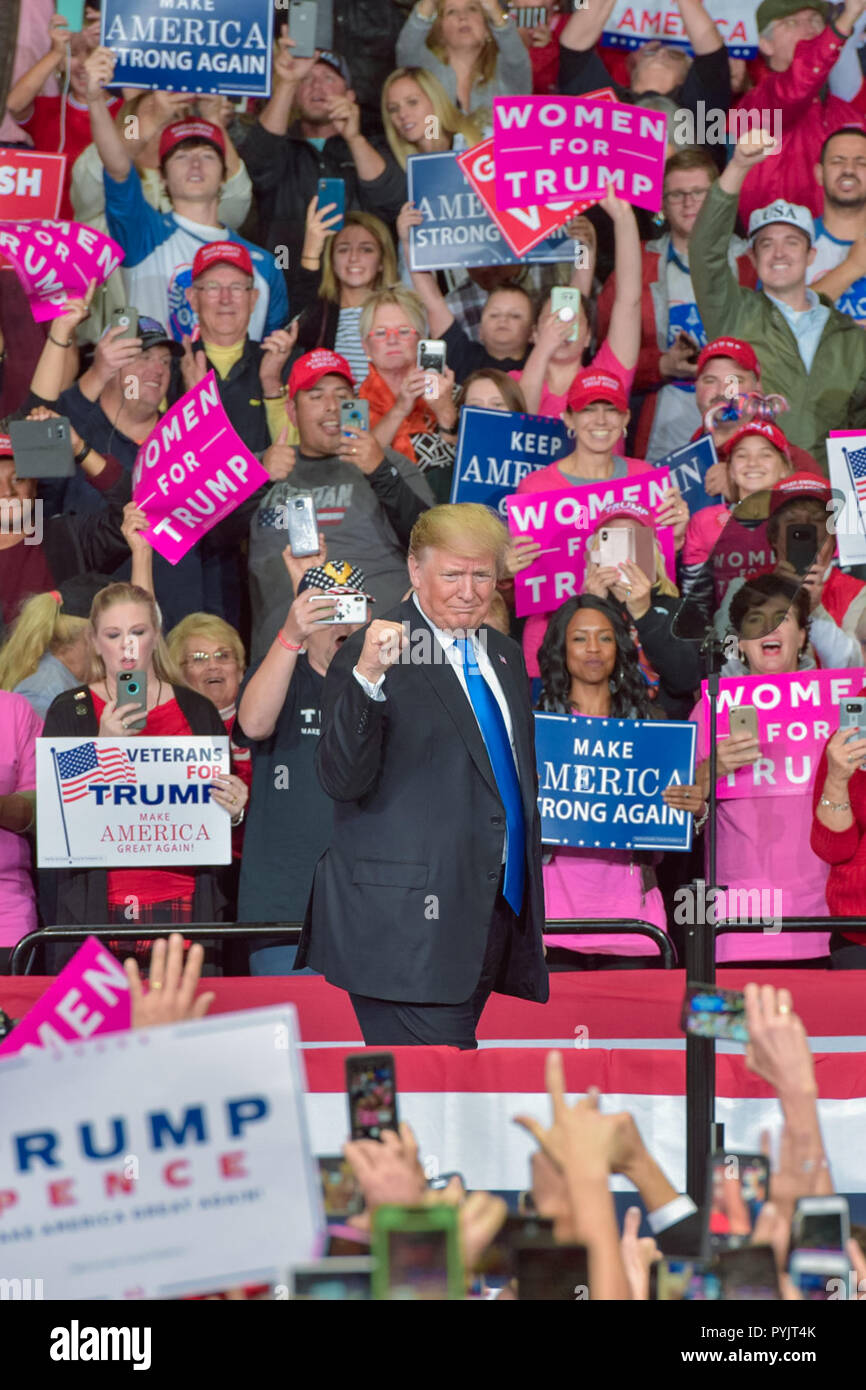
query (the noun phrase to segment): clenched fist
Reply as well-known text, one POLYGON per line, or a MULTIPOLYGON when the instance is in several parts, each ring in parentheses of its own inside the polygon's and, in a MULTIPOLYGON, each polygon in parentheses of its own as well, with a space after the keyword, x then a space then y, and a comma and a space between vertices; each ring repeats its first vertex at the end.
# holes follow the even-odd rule
POLYGON ((364 678, 375 684, 399 658, 400 652, 407 639, 400 624, 389 620, 376 619, 371 622, 366 631, 364 645, 356 669, 364 678))

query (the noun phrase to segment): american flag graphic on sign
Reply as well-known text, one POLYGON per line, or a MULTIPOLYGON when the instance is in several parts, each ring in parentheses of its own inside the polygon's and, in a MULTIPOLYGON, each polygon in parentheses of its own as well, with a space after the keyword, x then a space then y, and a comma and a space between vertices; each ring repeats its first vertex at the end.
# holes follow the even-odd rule
POLYGON ((854 449, 843 448, 851 479, 858 501, 861 515, 866 514, 866 446, 854 449))
POLYGON ((124 751, 117 747, 98 747, 92 741, 56 755, 57 770, 60 778, 63 803, 73 802, 87 795, 91 784, 120 781, 136 782, 136 770, 124 751))

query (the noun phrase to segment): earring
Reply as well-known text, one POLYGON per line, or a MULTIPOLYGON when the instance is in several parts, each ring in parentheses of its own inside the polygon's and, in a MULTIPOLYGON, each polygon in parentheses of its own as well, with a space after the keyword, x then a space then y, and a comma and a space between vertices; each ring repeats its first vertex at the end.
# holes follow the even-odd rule
POLYGON ((567 434, 568 438, 573 440, 576 436, 576 430, 572 427, 567 427, 567 434))

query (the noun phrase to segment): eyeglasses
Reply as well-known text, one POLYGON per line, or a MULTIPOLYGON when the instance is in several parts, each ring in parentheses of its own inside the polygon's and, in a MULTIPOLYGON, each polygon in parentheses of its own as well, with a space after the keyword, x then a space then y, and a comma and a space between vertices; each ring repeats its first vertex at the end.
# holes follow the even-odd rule
POLYGON ((418 335, 418 330, 405 326, 396 327, 377 328, 370 331, 368 337, 376 341, 382 342, 392 337, 396 337, 402 341, 406 341, 410 338, 418 335))
POLYGON ((688 199, 702 203, 708 194, 708 188, 692 188, 694 189, 676 190, 664 193, 664 200, 677 205, 682 204, 688 199))
POLYGON ((232 298, 239 298, 254 287, 236 282, 226 285, 217 282, 207 281, 193 286, 207 297, 219 297, 223 291, 228 291, 232 298))
POLYGON ((228 664, 236 660, 235 654, 227 649, 220 649, 213 653, 197 651, 190 653, 183 664, 191 664, 201 667, 212 660, 218 664, 228 664))

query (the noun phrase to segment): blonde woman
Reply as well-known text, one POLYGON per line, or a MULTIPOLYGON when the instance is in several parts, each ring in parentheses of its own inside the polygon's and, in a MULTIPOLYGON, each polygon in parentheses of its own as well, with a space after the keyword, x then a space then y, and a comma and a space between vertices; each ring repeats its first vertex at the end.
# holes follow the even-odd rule
POLYGON ((444 374, 421 371, 417 366, 417 343, 426 335, 427 323, 421 299, 412 291, 398 285, 371 294, 364 303, 359 328, 371 367, 358 395, 370 403, 371 431, 382 448, 392 447, 425 470, 446 468, 453 464, 458 415, 454 397, 454 372, 446 366, 444 374))
MULTIPOLYGON (((47 712, 44 736, 123 739, 140 735, 161 737, 222 736, 226 731, 214 703, 186 685, 167 649, 162 634, 160 613, 152 594, 132 584, 114 583, 98 592, 90 613, 90 637, 94 650, 94 680, 57 697, 47 712), (145 724, 140 730, 129 727, 141 717, 141 708, 118 704, 118 676, 134 668, 146 672, 145 724)), ((52 914, 57 924, 116 923, 169 924, 219 920, 225 899, 217 883, 216 871, 206 867, 187 871, 160 869, 143 862, 130 869, 54 871, 52 914), (135 916, 129 917, 130 903, 135 904, 135 916)), ((215 779, 212 800, 226 811, 234 824, 241 824, 248 796, 246 785, 236 775, 215 779)))
POLYGON ((491 108, 494 95, 516 95, 532 92, 532 72, 530 59, 513 19, 501 9, 498 0, 429 0, 419 0, 406 22, 396 43, 396 58, 401 67, 416 65, 426 68, 439 80, 452 102, 465 113, 491 108))
POLYGON ((34 595, 25 602, 10 634, 0 650, 0 689, 13 691, 27 699, 35 712, 43 719, 55 697, 85 680, 90 672, 89 613, 93 597, 99 588, 110 582, 107 578, 87 575, 65 581, 57 590, 34 595))
POLYGON ((342 228, 334 234, 330 225, 335 219, 327 204, 320 209, 315 197, 309 205, 300 268, 296 278, 297 290, 293 298, 293 309, 305 304, 299 320, 296 357, 316 348, 329 348, 341 354, 350 363, 356 383, 363 381, 368 371, 368 360, 360 334, 361 307, 368 294, 396 281, 398 274, 393 240, 385 224, 373 214, 361 211, 348 211, 342 228))
POLYGON ((582 594, 606 601, 619 612, 629 630, 636 649, 649 700, 668 717, 674 719, 688 719, 701 678, 698 644, 678 639, 673 634, 672 625, 679 603, 679 592, 675 583, 667 574, 657 532, 659 518, 639 503, 623 502, 606 507, 599 513, 595 530, 588 540, 582 594), (625 561, 616 567, 598 564, 599 533, 602 528, 611 529, 629 527, 637 531, 646 529, 652 533, 652 550, 655 562, 654 576, 648 576, 635 562, 625 561))
POLYGON ((409 155, 450 151, 456 134, 462 136, 468 148, 483 139, 482 127, 458 110, 439 80, 423 66, 397 68, 387 79, 382 93, 382 120, 389 146, 401 168, 406 170, 409 155))

